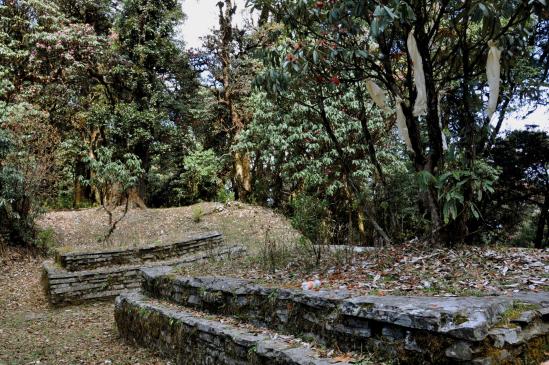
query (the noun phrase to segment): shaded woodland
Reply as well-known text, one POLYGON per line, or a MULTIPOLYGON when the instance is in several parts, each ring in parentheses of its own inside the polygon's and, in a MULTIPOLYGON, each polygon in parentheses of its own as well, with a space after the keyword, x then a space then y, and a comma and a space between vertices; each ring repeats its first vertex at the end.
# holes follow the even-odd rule
MULTIPOLYGON (((176 29, 185 20, 185 10, 177 0, 2 0, 0 8, 0 245, 41 245, 34 221, 44 211, 99 206, 108 213, 114 230, 118 221, 111 216, 114 207, 123 206, 125 210, 188 205, 201 201, 238 201, 271 207, 290 217, 293 225, 314 243, 381 245, 418 239, 440 245, 499 243, 542 248, 549 243, 549 136, 543 128, 529 126, 512 131, 501 130, 508 116, 548 108, 549 56, 549 11, 544 0, 482 1, 376 1, 334 0, 320 1, 250 0, 247 5, 253 17, 243 26, 237 26, 234 19, 237 9, 232 0, 218 2, 218 25, 198 49, 189 49, 176 29)), ((547 130, 549 115, 538 123, 547 130)))

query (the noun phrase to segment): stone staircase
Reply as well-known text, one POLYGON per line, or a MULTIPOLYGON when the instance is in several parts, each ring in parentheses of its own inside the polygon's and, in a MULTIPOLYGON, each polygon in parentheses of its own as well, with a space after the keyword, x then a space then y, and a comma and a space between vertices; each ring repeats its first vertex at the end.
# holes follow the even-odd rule
POLYGON ((218 320, 175 307, 168 301, 155 300, 149 297, 136 293, 129 293, 118 296, 115 303, 115 319, 121 336, 138 344, 152 349, 174 360, 176 364, 277 364, 308 365, 349 364, 345 362, 339 362, 319 357, 313 350, 299 342, 293 341, 254 327, 235 324, 228 320, 218 320))
POLYGON ((142 294, 124 294, 117 298, 115 308, 116 323, 122 337, 157 351, 181 364, 320 364, 337 363, 337 359, 324 358, 299 342, 289 343, 279 339, 291 335, 311 341, 327 349, 335 349, 357 353, 373 353, 376 357, 402 364, 504 364, 508 363, 537 364, 545 358, 549 339, 549 293, 517 293, 513 296, 497 297, 432 297, 354 296, 348 291, 306 291, 295 289, 270 288, 254 284, 246 280, 222 277, 180 277, 169 267, 142 268, 142 294), (236 318, 247 326, 232 324, 236 318))
POLYGON ((169 266, 175 267, 212 259, 220 259, 242 255, 245 250, 242 246, 224 246, 222 234, 215 232, 211 232, 180 241, 166 244, 150 245, 141 247, 89 252, 78 252, 60 253, 56 255, 55 260, 48 260, 43 263, 43 269, 42 282, 49 301, 52 305, 61 305, 76 304, 91 300, 112 298, 123 292, 138 290, 141 286, 141 278, 140 269, 144 267, 169 266))

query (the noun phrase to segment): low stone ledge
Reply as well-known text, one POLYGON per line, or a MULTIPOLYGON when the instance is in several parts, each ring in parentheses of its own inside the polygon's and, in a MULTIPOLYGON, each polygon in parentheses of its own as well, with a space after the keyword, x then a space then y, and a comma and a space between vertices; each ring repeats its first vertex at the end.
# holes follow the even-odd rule
POLYGON ((369 246, 364 246, 342 245, 315 245, 315 250, 326 251, 333 253, 350 254, 361 254, 370 252, 374 252, 380 248, 369 246))
POLYGON ((330 359, 320 358, 309 348, 292 345, 278 339, 274 339, 263 333, 252 333, 244 329, 229 324, 198 317, 182 310, 176 310, 148 300, 140 294, 134 293, 120 295, 115 301, 115 319, 120 335, 126 339, 159 352, 164 356, 175 360, 175 364, 218 365, 268 364, 279 365, 324 365, 335 364, 346 365, 346 362, 337 362, 330 359))
POLYGON ((56 262, 65 269, 69 271, 75 271, 88 270, 108 266, 121 265, 140 264, 152 261, 157 261, 172 258, 205 249, 214 247, 223 244, 223 235, 217 232, 210 232, 210 233, 199 235, 185 240, 172 243, 155 245, 150 245, 133 248, 87 252, 75 252, 59 254, 56 255, 56 262))
POLYGON ((220 277, 205 277, 193 278, 173 276, 167 268, 143 269, 143 290, 150 296, 214 313, 238 316, 258 325, 266 326, 285 333, 311 335, 326 346, 349 350, 361 350, 382 351, 393 357, 397 356, 402 363, 454 363, 458 361, 486 364, 504 362, 508 358, 528 357, 541 361, 543 356, 542 346, 549 339, 549 327, 548 318, 541 315, 546 309, 549 293, 520 293, 515 297, 425 297, 367 296, 353 297, 349 291, 304 291, 300 290, 268 288, 253 284, 246 280, 220 277), (516 309, 517 302, 530 304, 517 307, 535 307, 536 312, 520 316, 504 324, 505 317, 516 309))
POLYGON ((231 247, 220 247, 195 254, 187 254, 175 259, 153 262, 149 262, 139 265, 128 265, 73 272, 62 269, 51 260, 47 260, 43 264, 42 282, 50 304, 57 306, 61 305, 76 304, 95 299, 111 299, 120 293, 140 289, 142 279, 140 268, 160 266, 177 267, 211 259, 221 259, 241 256, 246 250, 241 246, 233 246, 231 247))

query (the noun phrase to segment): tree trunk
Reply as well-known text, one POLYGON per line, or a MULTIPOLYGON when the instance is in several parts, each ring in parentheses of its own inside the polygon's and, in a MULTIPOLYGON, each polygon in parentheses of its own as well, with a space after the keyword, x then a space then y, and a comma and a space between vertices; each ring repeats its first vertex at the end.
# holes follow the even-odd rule
POLYGON ((365 221, 365 217, 363 212, 359 210, 357 213, 358 217, 358 219, 357 223, 359 234, 361 244, 362 243, 366 241, 365 221))
MULTIPOLYGON (((98 143, 100 139, 100 129, 95 129, 90 132, 89 139, 88 152, 87 152, 89 160, 96 160, 95 152, 94 152, 97 147, 98 143)), ((90 186, 91 192, 91 197, 95 204, 101 204, 101 195, 99 191, 96 186, 90 186)), ((90 171, 90 179, 93 179, 95 175, 95 171, 90 171)))
MULTIPOLYGON (((321 89, 319 89, 318 98, 318 102, 319 112, 322 124, 325 131, 328 135, 337 152, 340 165, 343 171, 346 182, 353 193, 357 198, 360 194, 359 188, 355 184, 352 178, 352 169, 349 164, 349 160, 345 157, 345 154, 333 130, 324 105, 324 97, 321 89)), ((373 227, 378 233, 384 242, 391 244, 392 240, 385 231, 378 223, 373 213, 364 204, 363 209, 366 216, 370 221, 373 227)))
POLYGON ((86 164, 83 162, 81 157, 79 156, 75 162, 73 182, 73 208, 78 208, 81 206, 83 198, 86 192, 84 188, 81 183, 81 178, 87 177, 88 171, 86 164))
POLYGON ((248 154, 239 152, 235 152, 233 158, 234 156, 234 170, 233 172, 235 185, 235 195, 237 195, 238 199, 242 201, 246 201, 247 197, 251 192, 251 183, 250 160, 248 154))
POLYGON ((439 205, 436 197, 436 193, 433 187, 430 187, 426 193, 427 197, 427 205, 429 209, 431 220, 431 238, 434 243, 439 243, 445 240, 445 236, 443 230, 443 223, 441 218, 439 205))
MULTIPOLYGON (((130 208, 134 208, 137 207, 143 209, 147 208, 147 207, 140 194, 137 188, 134 187, 129 190, 126 197, 124 198, 128 200, 128 204, 130 208)), ((123 200, 118 203, 123 204, 123 200)))
POLYGON ((81 206, 82 196, 82 187, 80 181, 78 177, 77 176, 74 180, 74 189, 73 204, 73 208, 76 209, 80 207, 81 206))
MULTIPOLYGON (((91 191, 93 199, 95 204, 101 204, 101 195, 99 191, 96 186, 91 186, 91 191)), ((89 158, 95 160, 95 155, 92 149, 91 148, 88 152, 89 158)), ((93 179, 96 173, 94 171, 90 171, 90 179, 93 179)))
POLYGON ((148 143, 139 143, 135 148, 135 153, 141 161, 141 166, 143 170, 142 174, 139 178, 136 188, 131 190, 136 190, 131 194, 133 202, 139 202, 138 206, 145 206, 147 202, 147 196, 148 186, 147 175, 150 169, 150 151, 148 143))
MULTIPOLYGON (((232 23, 232 19, 235 9, 231 0, 224 0, 217 3, 219 10, 219 27, 221 35, 220 55, 223 89, 221 96, 221 102, 228 110, 230 121, 229 119, 227 128, 233 142, 238 140, 238 136, 244 126, 243 121, 236 108, 233 91, 233 81, 231 78, 231 43, 233 40, 232 23)), ((252 190, 250 160, 248 154, 244 152, 238 151, 233 154, 233 174, 232 178, 235 196, 237 200, 245 201, 252 190)))
POLYGON ((546 191, 543 205, 541 208, 540 217, 539 215, 537 226, 536 233, 534 241, 534 247, 540 249, 545 248, 548 244, 547 240, 544 243, 544 234, 546 223, 549 219, 549 213, 548 215, 549 207, 549 195, 546 191))

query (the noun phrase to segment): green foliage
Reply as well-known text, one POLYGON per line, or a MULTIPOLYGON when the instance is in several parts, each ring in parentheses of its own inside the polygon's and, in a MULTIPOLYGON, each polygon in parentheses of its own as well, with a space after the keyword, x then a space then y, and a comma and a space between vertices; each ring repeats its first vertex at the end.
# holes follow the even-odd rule
POLYGON ((49 229, 38 230, 36 236, 36 240, 35 238, 34 244, 39 250, 46 254, 53 254, 54 250, 57 245, 57 242, 55 237, 55 233, 52 228, 47 228, 49 229))
POLYGON ((496 235, 498 239, 505 241, 510 239, 512 244, 524 245, 535 244, 542 247, 543 241, 547 245, 549 234, 549 223, 546 218, 549 207, 548 197, 549 185, 549 176, 548 172, 549 160, 549 135, 545 132, 528 129, 510 132, 496 140, 493 150, 493 162, 501 171, 500 177, 494 185, 495 192, 492 199, 486 208, 485 218, 491 228, 490 233, 496 235))
POLYGON ((5 163, 5 159, 8 155, 11 149, 11 142, 4 130, 0 129, 0 220, 3 222, 0 226, 0 241, 5 241, 9 244, 19 244, 31 242, 33 237, 32 220, 33 216, 30 210, 30 197, 26 194, 24 189, 25 179, 22 172, 13 165, 5 163))
MULTIPOLYGON (((291 101, 304 109, 306 116, 297 120, 305 125, 314 119, 329 136, 329 144, 338 153, 331 156, 340 175, 338 182, 343 186, 346 180, 355 201, 364 207, 373 206, 366 199, 378 186, 360 183, 361 178, 371 183, 374 174, 387 169, 380 155, 391 150, 384 144, 370 143, 365 154, 370 161, 370 175, 356 176, 353 153, 357 146, 356 142, 347 145, 338 133, 338 115, 332 111, 334 107, 349 120, 361 120, 363 129, 372 119, 365 116, 369 109, 360 107, 368 95, 363 91, 365 81, 374 81, 386 92, 385 107, 378 110, 384 120, 394 120, 398 102, 401 106, 412 143, 407 154, 413 168, 406 173, 418 174, 418 183, 431 186, 418 195, 431 223, 431 233, 434 239, 444 239, 452 235, 463 241, 478 224, 485 195, 493 190, 494 172, 477 170, 478 165, 486 164, 488 142, 498 131, 491 132, 490 118, 486 116, 486 53, 488 41, 493 40, 504 53, 502 64, 502 95, 510 99, 518 92, 530 93, 547 81, 547 72, 543 72, 529 48, 531 44, 546 45, 547 20, 540 21, 542 2, 533 1, 526 5, 519 1, 489 3, 474 1, 463 4, 447 3, 428 6, 418 1, 404 2, 397 0, 382 3, 355 1, 331 2, 297 2, 280 0, 274 8, 275 17, 281 24, 267 48, 260 52, 265 68, 255 82, 279 104, 291 101), (414 113, 413 106, 418 93, 412 78, 414 66, 408 52, 407 40, 411 32, 417 40, 424 69, 428 99, 425 116, 414 113), (443 148, 443 132, 450 145, 448 149, 443 148), (355 103, 345 95, 354 94, 355 103), (463 57, 454 57, 457 51, 463 57)), ((375 136, 376 143, 384 132, 364 133, 363 143, 375 136)), ((375 226, 379 219, 376 214, 368 214, 368 220, 375 226)), ((316 155, 307 166, 321 161, 316 155)), ((505 113, 507 106, 500 104, 501 112, 505 113)), ((352 134, 342 129, 344 137, 352 134)), ((385 231, 393 228, 383 223, 385 231)), ((375 229, 384 237, 380 229, 375 229)))
POLYGON ((31 245, 35 236, 33 219, 42 211, 40 205, 50 193, 51 181, 56 178, 56 173, 51 160, 42 155, 43 148, 52 148, 55 141, 54 136, 46 135, 46 131, 38 124, 34 124, 37 120, 29 119, 24 127, 17 125, 15 115, 20 111, 9 107, 9 111, 0 118, 0 218, 2 222, 0 226, 0 235, 7 243, 17 245, 24 244, 31 245), (52 139, 47 141, 48 137, 52 139))
POLYGON ((479 205, 485 195, 494 192, 493 185, 499 174, 498 170, 481 161, 477 161, 477 165, 474 172, 466 170, 454 170, 443 173, 436 177, 425 171, 417 173, 419 187, 424 191, 432 187, 437 191, 438 199, 442 207, 443 219, 446 224, 457 219, 460 214, 469 213, 476 219, 481 219, 479 205), (472 194, 473 199, 465 200, 465 194, 472 194))
POLYGON ((217 192, 216 198, 215 200, 222 203, 226 204, 227 203, 235 200, 234 192, 230 191, 226 188, 223 185, 217 192))
POLYGON ((213 150, 204 150, 200 147, 184 158, 184 165, 185 171, 180 176, 180 187, 176 189, 180 201, 192 203, 202 197, 214 197, 220 189, 222 185, 222 180, 218 177, 223 166, 222 160, 218 158, 213 150))
POLYGON ((547 49, 549 24, 542 1, 480 1, 434 3, 428 6, 419 1, 286 1, 250 1, 250 6, 272 12, 262 18, 260 27, 235 28, 231 22, 234 13, 230 2, 221 2, 220 28, 205 38, 203 50, 187 53, 177 31, 184 17, 179 1, 125 0, 116 4, 108 0, 20 0, 0 5, 0 231, 8 242, 34 242, 33 219, 43 208, 120 204, 132 190, 149 206, 178 205, 213 199, 225 203, 236 198, 271 206, 291 216, 293 224, 313 243, 360 243, 397 242, 418 236, 457 235, 459 241, 502 237, 540 242, 547 238, 547 133, 514 133, 501 140, 486 114, 486 51, 490 39, 503 51, 499 110, 502 118, 519 103, 539 104, 546 100, 549 58, 540 50, 547 49), (417 39, 426 77, 428 113, 420 116, 412 112, 417 93, 406 40, 411 30, 417 39), (400 102, 413 148, 406 148, 395 129, 395 109, 400 102), (372 80, 386 92, 384 108, 375 103, 367 91, 372 80), (251 192, 236 172, 249 165, 251 192), (200 89, 196 70, 204 72, 200 89), (443 148, 442 135, 448 140, 448 149, 443 148))
MULTIPOLYGON (((129 152, 139 157, 146 174, 140 183, 146 185, 149 179, 154 179, 155 171, 151 169, 153 164, 159 165, 166 176, 161 176, 156 182, 167 182, 179 169, 180 165, 177 161, 184 152, 182 133, 186 131, 181 123, 191 117, 187 110, 190 98, 196 87, 195 76, 189 67, 188 60, 181 43, 176 38, 176 28, 181 22, 184 16, 177 1, 126 0, 116 18, 114 23, 117 33, 113 36, 117 56, 124 62, 119 62, 110 70, 109 78, 120 83, 115 91, 122 101, 117 103, 114 115, 115 119, 109 118, 110 111, 105 109, 106 117, 102 117, 104 125, 112 126, 111 132, 112 144, 123 149, 122 153, 129 152)), ((165 189, 164 185, 155 189, 165 189)), ((142 196, 147 201, 148 196, 142 196)))
MULTIPOLYGON (((290 99, 282 98, 271 101, 265 93, 256 92, 249 100, 249 108, 255 111, 252 121, 242 133, 235 148, 247 151, 258 164, 254 180, 253 199, 260 203, 266 202, 291 214, 288 195, 305 193, 314 195, 328 203, 326 208, 332 217, 329 230, 334 234, 334 242, 346 243, 354 239, 372 243, 376 234, 366 222, 366 237, 358 231, 358 215, 365 205, 374 209, 376 219, 384 221, 386 226, 395 237, 404 239, 417 234, 414 230, 425 225, 417 222, 421 216, 417 211, 417 206, 413 196, 417 190, 412 179, 406 177, 409 167, 404 158, 403 151, 394 134, 385 134, 383 118, 374 110, 368 116, 369 130, 378 136, 375 145, 378 159, 382 166, 386 182, 385 191, 380 185, 379 177, 368 155, 367 147, 363 141, 361 122, 354 117, 359 113, 360 105, 352 91, 326 102, 327 112, 332 121, 332 128, 352 169, 352 178, 360 190, 359 196, 349 196, 349 186, 343 175, 338 153, 321 123, 320 118, 302 103, 294 101, 298 97, 291 93, 285 95, 290 99), (401 214, 398 219, 393 218, 395 214, 401 214), (353 222, 349 223, 349 214, 353 222)), ((312 97, 300 90, 295 90, 296 95, 313 102, 312 97)), ((369 100, 366 105, 371 109, 369 100)))
POLYGON ((117 160, 113 159, 113 150, 103 147, 97 150, 97 159, 87 158, 85 161, 89 163, 90 168, 93 173, 89 180, 84 180, 84 183, 97 188, 101 196, 101 203, 105 205, 109 204, 108 199, 118 193, 121 195, 127 194, 130 189, 136 186, 140 176, 143 172, 140 161, 135 155, 129 154, 125 154, 123 160, 117 160))
POLYGON ((323 239, 326 237, 326 233, 323 227, 327 218, 326 202, 322 201, 316 197, 304 194, 300 194, 292 199, 291 206, 293 211, 291 220, 293 227, 300 231, 302 234, 315 244, 321 244, 323 239))
POLYGON ((88 157, 83 160, 89 164, 91 173, 89 179, 82 179, 83 184, 94 187, 98 193, 101 206, 108 214, 110 229, 99 241, 108 241, 116 228, 117 224, 124 218, 130 205, 130 190, 136 187, 139 181, 140 177, 144 172, 141 166, 141 161, 135 155, 128 153, 123 156, 123 160, 113 159, 113 150, 101 146, 97 151, 97 158, 92 158, 88 157), (113 208, 123 202, 126 204, 122 215, 117 219, 113 221, 113 208))
POLYGON ((192 212, 192 218, 194 223, 198 223, 201 221, 204 214, 204 212, 201 206, 194 206, 192 212))
MULTIPOLYGON (((539 215, 533 212, 532 206, 521 207, 521 214, 514 214, 514 220, 503 220, 499 221, 503 223, 499 228, 499 234, 495 237, 498 241, 502 241, 505 245, 520 247, 531 247, 531 244, 535 241, 536 235, 536 228, 539 215)), ((502 213, 498 213, 502 215, 509 214, 509 212, 502 213)), ((506 211, 510 208, 509 207, 502 208, 506 211)))

